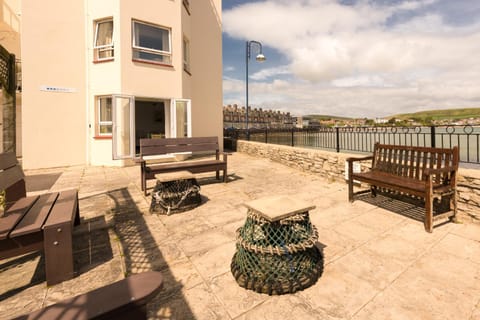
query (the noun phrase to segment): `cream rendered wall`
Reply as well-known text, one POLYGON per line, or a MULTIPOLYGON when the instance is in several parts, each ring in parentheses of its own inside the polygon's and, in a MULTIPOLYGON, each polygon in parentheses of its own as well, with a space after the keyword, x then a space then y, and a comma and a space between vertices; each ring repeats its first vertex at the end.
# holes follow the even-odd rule
POLYGON ((85 33, 85 9, 83 1, 44 0, 22 0, 22 18, 21 39, 23 75, 22 110, 23 160, 24 169, 69 165, 86 164, 86 79, 85 74, 86 62, 85 33), (72 89, 73 92, 46 92, 40 90, 41 86, 52 86, 72 89))
POLYGON ((120 44, 122 40, 120 32, 120 0, 87 0, 87 11, 86 22, 87 30, 86 45, 88 49, 87 68, 88 123, 88 133, 87 137, 88 145, 88 154, 89 164, 94 165, 122 165, 123 161, 116 161, 112 160, 112 139, 99 138, 95 136, 95 96, 117 94, 122 93, 121 84, 121 55, 120 44), (114 29, 113 37, 114 45, 114 60, 106 62, 93 63, 94 59, 93 45, 94 45, 95 28, 94 21, 109 17, 113 17, 114 29))
POLYGON ((129 94, 139 97, 162 98, 166 99, 173 98, 181 98, 182 92, 182 48, 181 19, 182 1, 178 0, 174 1, 135 0, 137 1, 122 1, 120 15, 121 22, 120 31, 122 35, 121 44, 121 51, 122 55, 121 68, 122 93, 129 94), (132 18, 138 20, 151 23, 172 29, 172 63, 173 67, 162 66, 153 64, 132 61, 132 18))
POLYGON ((219 142, 223 147, 222 83, 222 31, 221 0, 208 0, 203 1, 190 1, 191 11, 191 37, 190 41, 191 51, 191 63, 192 83, 191 87, 192 103, 192 130, 193 136, 219 136, 219 142))

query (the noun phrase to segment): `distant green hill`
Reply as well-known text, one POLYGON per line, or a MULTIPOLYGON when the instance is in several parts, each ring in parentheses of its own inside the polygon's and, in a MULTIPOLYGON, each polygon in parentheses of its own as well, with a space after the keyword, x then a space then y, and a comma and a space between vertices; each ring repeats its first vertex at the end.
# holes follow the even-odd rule
POLYGON ((386 118, 393 118, 401 120, 413 119, 420 120, 430 119, 431 120, 453 120, 475 118, 480 118, 480 108, 467 108, 463 109, 456 109, 434 110, 424 111, 412 113, 400 114, 394 115, 386 118))

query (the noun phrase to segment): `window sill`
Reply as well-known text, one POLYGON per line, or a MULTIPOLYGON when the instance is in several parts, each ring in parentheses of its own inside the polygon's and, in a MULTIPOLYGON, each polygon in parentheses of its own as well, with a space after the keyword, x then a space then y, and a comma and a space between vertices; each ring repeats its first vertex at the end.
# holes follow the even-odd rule
POLYGON ((132 59, 133 62, 143 63, 146 64, 150 64, 164 67, 171 68, 173 69, 173 65, 169 64, 162 63, 158 62, 145 60, 137 59, 132 59))
POLYGON ((110 59, 94 60, 93 61, 94 64, 104 63, 106 62, 110 62, 114 61, 114 58, 112 58, 110 59))
POLYGON ((110 136, 94 136, 93 139, 96 140, 111 140, 112 138, 111 134, 110 136))

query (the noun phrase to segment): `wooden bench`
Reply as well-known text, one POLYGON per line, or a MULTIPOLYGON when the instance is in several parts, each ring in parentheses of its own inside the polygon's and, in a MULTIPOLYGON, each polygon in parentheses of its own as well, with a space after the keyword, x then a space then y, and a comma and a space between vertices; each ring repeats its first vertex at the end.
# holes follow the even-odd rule
POLYGON ((370 185, 370 190, 375 197, 377 189, 383 189, 425 199, 425 212, 424 223, 426 231, 432 232, 433 221, 448 217, 452 220, 455 219, 457 209, 456 188, 456 172, 458 171, 459 159, 458 146, 450 149, 388 145, 376 143, 374 147, 373 155, 360 158, 348 158, 348 177, 349 201, 353 202, 355 194, 370 192, 366 190, 354 193, 354 182, 364 182, 370 185), (433 216, 433 209, 434 199, 441 199, 449 196, 449 207, 447 212, 433 216), (366 172, 353 172, 354 161, 371 160, 371 169, 366 172))
POLYGON ((162 289, 163 279, 160 272, 149 271, 144 273, 136 274, 111 284, 54 304, 26 315, 19 316, 13 320, 22 320, 33 319, 37 320, 58 319, 66 320, 70 319, 74 320, 97 319, 123 319, 127 320, 134 319, 147 319, 146 303, 150 300, 162 289))
POLYGON ((187 170, 193 173, 199 173, 216 171, 216 178, 220 180, 219 171, 223 170, 223 181, 227 183, 227 153, 223 153, 222 160, 220 156, 218 137, 195 137, 191 138, 176 138, 154 139, 140 139, 140 158, 136 160, 141 166, 141 187, 145 194, 147 194, 146 187, 146 183, 147 179, 155 179, 155 174, 187 170), (150 159, 155 156, 173 154, 182 152, 201 153, 215 153, 215 159, 198 159, 182 161, 175 161, 163 163, 155 163, 150 159))
POLYGON ((14 153, 0 153, 0 190, 6 190, 6 207, 4 215, 0 219, 0 259, 4 259, 35 251, 44 251, 45 255, 46 275, 47 285, 52 285, 74 277, 73 265, 72 240, 73 226, 80 224, 78 201, 78 195, 76 190, 70 190, 26 197, 26 189, 23 171, 17 161, 14 153))

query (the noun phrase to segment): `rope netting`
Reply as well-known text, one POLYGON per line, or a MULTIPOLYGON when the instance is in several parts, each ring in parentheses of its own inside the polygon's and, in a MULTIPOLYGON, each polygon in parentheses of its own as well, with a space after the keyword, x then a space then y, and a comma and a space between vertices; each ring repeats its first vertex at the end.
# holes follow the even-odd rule
POLYGON ((249 209, 245 224, 237 230, 237 250, 232 260, 231 271, 240 286, 262 293, 277 294, 292 293, 305 288, 315 283, 323 270, 323 256, 315 244, 318 238, 317 229, 310 222, 308 212, 300 213, 278 221, 270 222, 253 210, 249 209))
POLYGON ((150 210, 152 212, 166 213, 168 216, 172 213, 187 211, 197 206, 201 203, 200 188, 196 179, 182 179, 168 182, 160 182, 158 181, 152 193, 152 200, 150 210))

